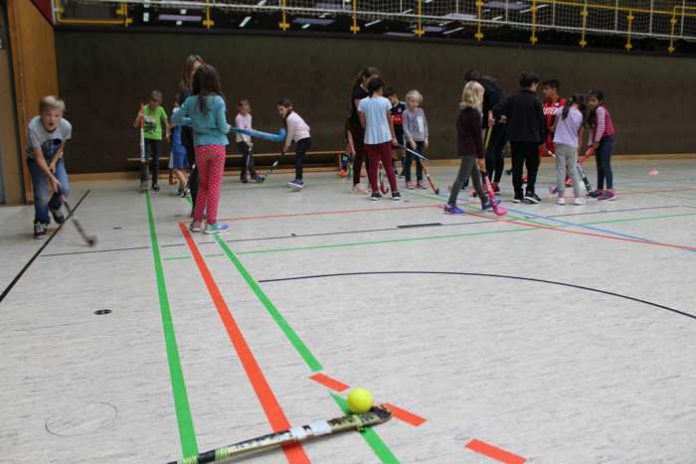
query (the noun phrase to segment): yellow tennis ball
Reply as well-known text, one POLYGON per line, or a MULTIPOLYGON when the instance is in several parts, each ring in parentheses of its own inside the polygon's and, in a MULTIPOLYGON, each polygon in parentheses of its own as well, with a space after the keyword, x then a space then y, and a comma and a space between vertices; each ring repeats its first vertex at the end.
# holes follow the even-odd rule
POLYGON ((347 400, 347 404, 350 411, 355 414, 361 414, 367 412, 372 408, 374 400, 371 393, 367 390, 360 387, 355 387, 348 395, 347 400))

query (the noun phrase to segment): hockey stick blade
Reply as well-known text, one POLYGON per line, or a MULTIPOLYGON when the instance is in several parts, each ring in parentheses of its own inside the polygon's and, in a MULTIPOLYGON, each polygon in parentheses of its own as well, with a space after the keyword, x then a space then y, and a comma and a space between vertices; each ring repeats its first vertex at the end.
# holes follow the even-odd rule
POLYGON ((384 407, 374 407, 365 414, 355 414, 336 418, 329 420, 317 420, 305 425, 261 436, 212 450, 177 461, 173 461, 167 464, 201 464, 219 462, 231 458, 253 454, 279 447, 287 444, 296 443, 326 435, 334 434, 352 430, 360 431, 367 427, 374 426, 386 422, 392 417, 392 413, 384 407))

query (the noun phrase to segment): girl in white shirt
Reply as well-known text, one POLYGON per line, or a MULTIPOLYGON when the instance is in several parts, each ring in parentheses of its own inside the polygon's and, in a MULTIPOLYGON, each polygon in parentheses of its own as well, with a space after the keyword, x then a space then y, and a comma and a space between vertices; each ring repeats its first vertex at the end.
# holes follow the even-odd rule
POLYGON ((300 115, 295 112, 291 101, 287 99, 281 99, 278 103, 277 107, 279 115, 284 121, 287 132, 283 153, 289 151, 294 141, 295 145, 295 180, 287 184, 296 190, 300 190, 304 187, 303 174, 303 160, 306 153, 311 146, 310 128, 300 115))

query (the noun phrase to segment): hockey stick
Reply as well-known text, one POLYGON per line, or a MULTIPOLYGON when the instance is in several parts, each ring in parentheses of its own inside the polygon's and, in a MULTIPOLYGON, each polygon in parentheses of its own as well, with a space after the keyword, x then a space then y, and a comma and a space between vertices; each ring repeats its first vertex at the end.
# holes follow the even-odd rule
POLYGON ((74 211, 69 205, 65 199, 65 197, 62 197, 62 202, 68 212, 68 219, 72 219, 72 221, 83 240, 91 247, 95 246, 97 240, 96 236, 88 236, 82 227, 82 226, 78 220, 74 215, 74 211))
POLYGON ((437 195, 439 195, 440 191, 439 187, 437 187, 431 177, 427 167, 425 163, 428 160, 424 156, 417 152, 405 146, 399 147, 405 149, 409 153, 417 157, 418 161, 421 165, 428 181, 433 191, 437 195))
POLYGON ((485 181, 487 189, 489 196, 489 200, 492 206, 494 213, 498 216, 502 216, 508 213, 507 209, 499 205, 496 201, 495 194, 491 183, 487 173, 481 173, 485 181))
POLYGON ((140 155, 141 171, 139 191, 143 192, 147 190, 147 179, 148 175, 147 171, 146 154, 145 148, 144 127, 144 104, 141 103, 140 108, 138 113, 140 118, 139 125, 139 145, 140 155))
POLYGON ((200 464, 217 462, 239 456, 243 456, 260 452, 279 447, 288 444, 297 443, 325 435, 329 435, 352 430, 360 431, 366 428, 386 422, 391 418, 392 414, 388 409, 381 407, 374 407, 368 413, 351 415, 335 418, 327 421, 323 420, 317 420, 305 425, 261 436, 205 452, 195 456, 188 457, 178 461, 173 461, 167 464, 200 464))
POLYGON ((247 129, 235 127, 232 127, 231 130, 237 133, 247 135, 254 138, 258 138, 269 141, 274 142, 283 142, 286 137, 286 130, 282 127, 277 134, 259 131, 252 129, 247 129))

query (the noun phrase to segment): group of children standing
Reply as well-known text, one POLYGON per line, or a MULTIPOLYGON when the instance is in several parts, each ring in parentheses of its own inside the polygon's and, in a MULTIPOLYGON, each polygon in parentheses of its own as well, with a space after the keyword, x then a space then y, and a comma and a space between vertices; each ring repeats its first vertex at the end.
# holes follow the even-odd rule
MULTIPOLYGON (((520 92, 507 98, 495 80, 468 70, 456 125, 458 154, 462 160, 444 212, 452 214, 463 214, 456 204, 457 194, 471 181, 485 211, 493 206, 481 183, 481 172, 490 174, 494 192, 498 192, 504 165, 503 150, 507 140, 511 143, 514 203, 536 204, 541 201, 534 189, 541 155, 548 154, 556 158, 558 204, 565 204, 565 185, 572 182, 576 204, 583 204, 576 165, 586 126, 591 130, 590 148, 595 151, 598 174, 597 190, 588 193, 589 197, 604 200, 616 199, 611 163, 615 134, 615 128, 601 91, 594 90, 585 95, 574 95, 566 100, 558 96, 558 81, 543 82, 544 104, 536 97, 539 80, 533 73, 522 73, 519 80, 520 92), (526 190, 523 174, 526 168, 526 190)), ((191 231, 213 233, 226 231, 229 227, 216 220, 230 126, 227 121, 226 106, 217 71, 195 54, 186 60, 181 92, 175 104, 170 123, 162 106, 162 93, 153 90, 148 103, 138 113, 133 126, 142 127, 146 152, 152 164, 152 189, 159 192, 159 156, 163 137, 171 141, 170 168, 176 178, 179 195, 191 194, 193 202, 191 231)), ((347 135, 353 154, 353 191, 370 194, 373 202, 382 198, 377 179, 380 164, 386 172, 393 200, 400 201, 393 158, 401 153, 406 189, 425 188, 420 158, 429 145, 429 130, 420 92, 413 90, 407 93, 405 103, 400 101, 396 92, 386 87, 376 68, 366 68, 356 77, 351 96, 351 114, 346 123, 347 135), (367 165, 370 193, 361 184, 362 163, 367 165), (410 169, 416 161, 415 183, 410 169)), ((50 212, 56 222, 65 221, 60 210, 62 196, 68 192, 68 181, 62 159, 65 142, 71 137, 71 125, 62 117, 65 105, 59 98, 48 96, 40 101, 40 114, 29 123, 27 159, 33 182, 36 208, 34 235, 41 238, 46 232, 50 212), (49 184, 53 193, 49 200, 49 184)), ((295 179, 288 184, 295 190, 303 189, 303 159, 311 145, 310 128, 288 99, 278 101, 277 110, 287 131, 282 150, 283 155, 295 144, 295 179)), ((242 156, 241 183, 263 182, 265 178, 257 173, 252 153, 253 141, 249 135, 237 132, 235 141, 242 156)), ((252 129, 251 105, 247 99, 238 100, 237 129, 252 129)), ((141 182, 147 182, 145 171, 141 175, 141 182)))

